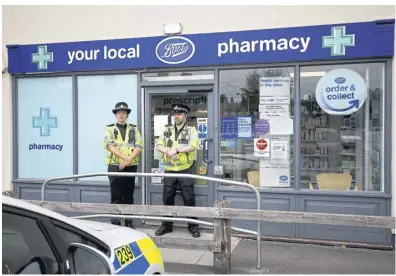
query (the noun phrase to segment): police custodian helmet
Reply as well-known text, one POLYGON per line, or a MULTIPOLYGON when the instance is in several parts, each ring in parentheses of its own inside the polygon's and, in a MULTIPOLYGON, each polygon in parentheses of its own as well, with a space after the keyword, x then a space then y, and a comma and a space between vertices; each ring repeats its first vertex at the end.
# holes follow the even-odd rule
POLYGON ((129 109, 127 104, 124 102, 119 102, 114 106, 116 107, 112 110, 113 114, 116 114, 117 111, 126 111, 128 115, 131 111, 131 109, 129 109))
POLYGON ((174 104, 172 110, 173 113, 183 113, 187 114, 191 110, 187 105, 181 104, 174 104))

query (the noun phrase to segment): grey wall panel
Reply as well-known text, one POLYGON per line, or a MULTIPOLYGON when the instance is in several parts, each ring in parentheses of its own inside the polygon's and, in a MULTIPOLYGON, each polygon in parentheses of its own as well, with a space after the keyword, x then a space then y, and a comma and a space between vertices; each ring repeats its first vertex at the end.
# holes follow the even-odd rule
MULTIPOLYGON (((332 196, 310 195, 299 195, 299 211, 322 213, 349 214, 363 215, 384 216, 386 215, 386 199, 362 197, 347 197, 343 196, 337 197, 332 196)), ((297 226, 298 228, 298 235, 302 238, 357 242, 361 243, 384 244, 391 244, 390 237, 387 232, 389 230, 375 228, 343 226, 305 224, 301 224, 297 226)))
MULTIPOLYGON (((110 188, 109 187, 97 186, 79 186, 78 188, 77 186, 78 192, 79 193, 78 200, 79 202, 90 203, 100 203, 109 204, 111 200, 110 188)), ((142 203, 141 192, 140 187, 136 187, 134 191, 134 204, 140 204, 142 203)))
MULTIPOLYGON (((18 190, 19 198, 29 200, 41 200, 41 185, 39 184, 33 184, 34 186, 33 187, 29 184, 25 185, 19 185, 18 190)), ((69 202, 71 198, 71 190, 64 186, 62 187, 54 188, 50 188, 46 189, 46 200, 57 201, 69 202)))
POLYGON ((40 191, 39 187, 28 187, 18 184, 13 186, 15 187, 17 192, 18 198, 28 200, 41 200, 41 189, 40 191))
POLYGON ((96 187, 81 187, 79 190, 79 200, 80 202, 89 203, 110 203, 110 192, 108 188, 106 189, 99 189, 96 187))
POLYGON ((304 211, 308 212, 329 213, 355 214, 358 215, 370 215, 372 216, 379 215, 380 211, 379 210, 380 206, 380 202, 366 202, 362 203, 361 201, 349 202, 341 201, 333 199, 329 200, 324 200, 320 201, 315 199, 305 199, 304 202, 304 211))
MULTIPOLYGON (((75 202, 94 203, 110 203, 110 186, 90 184, 88 185, 82 185, 74 184, 62 185, 58 184, 55 189, 53 185, 49 185, 46 190, 45 199, 49 201, 75 202)), ((14 189, 17 193, 17 198, 28 200, 41 200, 41 190, 42 184, 36 183, 18 183, 14 183, 14 189)), ((139 186, 135 188, 135 204, 140 204, 142 203, 140 187, 139 186)), ((91 213, 71 212, 58 212, 66 216, 74 216, 87 215, 91 213)), ((91 219, 96 221, 109 223, 111 219, 105 218, 91 219)), ((137 226, 141 225, 141 221, 137 220, 133 223, 137 226)))
MULTIPOLYGON (((261 209, 264 210, 291 211, 295 211, 295 196, 286 194, 261 194, 261 209)), ((235 192, 229 191, 219 191, 219 200, 230 200, 232 208, 251 209, 256 209, 256 198, 251 195, 251 193, 242 193, 236 190, 235 192)), ((294 224, 262 222, 261 227, 263 235, 275 236, 295 237, 296 225, 294 224)), ((257 221, 239 220, 232 220, 232 226, 253 230, 257 230, 257 221)))

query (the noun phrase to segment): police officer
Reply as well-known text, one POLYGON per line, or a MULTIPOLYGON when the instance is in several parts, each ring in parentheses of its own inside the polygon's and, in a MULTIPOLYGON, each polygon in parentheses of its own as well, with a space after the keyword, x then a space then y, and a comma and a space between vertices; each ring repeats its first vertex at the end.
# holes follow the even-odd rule
MULTIPOLYGON (((143 148, 143 140, 136 125, 134 125, 126 122, 131 110, 125 102, 118 102, 112 112, 115 114, 117 123, 113 124, 107 125, 105 129, 104 147, 106 150, 106 157, 105 162, 108 167, 108 172, 137 172, 137 167, 139 160, 139 156, 143 148)), ((109 176, 111 191, 111 204, 134 204, 134 199, 135 177, 121 177, 109 176)), ((120 219, 111 219, 112 224, 121 225, 120 219)), ((133 228, 132 220, 126 220, 126 226, 133 228)))
MULTIPOLYGON (((157 141, 156 149, 163 154, 162 161, 165 166, 165 173, 175 173, 194 174, 195 157, 199 141, 197 131, 195 127, 186 125, 187 114, 191 110, 188 106, 181 104, 173 105, 173 112, 175 125, 167 125, 163 134, 157 141)), ((163 195, 163 205, 174 205, 175 202, 176 190, 180 189, 185 206, 195 206, 194 179, 182 178, 168 178, 164 178, 163 195)), ((155 233, 156 237, 172 232, 173 222, 168 222, 164 221, 159 229, 155 233)), ((200 237, 200 233, 198 229, 198 225, 193 223, 188 223, 188 229, 193 237, 200 237)))

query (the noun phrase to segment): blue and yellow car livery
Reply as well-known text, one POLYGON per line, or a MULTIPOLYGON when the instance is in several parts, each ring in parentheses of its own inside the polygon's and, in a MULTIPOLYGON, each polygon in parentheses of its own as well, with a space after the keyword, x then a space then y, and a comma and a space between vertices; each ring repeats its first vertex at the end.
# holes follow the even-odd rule
POLYGON ((154 274, 153 271, 157 274, 160 270, 164 275, 164 267, 163 262, 160 251, 150 237, 146 237, 114 249, 114 259, 113 263, 115 270, 115 274, 154 274))

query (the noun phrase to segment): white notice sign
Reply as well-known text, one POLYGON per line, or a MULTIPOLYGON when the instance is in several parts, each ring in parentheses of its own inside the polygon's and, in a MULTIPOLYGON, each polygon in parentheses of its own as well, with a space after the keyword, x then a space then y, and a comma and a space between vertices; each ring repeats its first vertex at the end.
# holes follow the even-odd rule
POLYGON ((290 185, 290 168, 265 168, 261 167, 260 170, 260 186, 267 187, 289 187, 290 185))
POLYGON ((260 105, 275 104, 289 105, 290 103, 290 97, 288 96, 260 96, 260 105))
POLYGON ((260 80, 260 97, 265 96, 285 96, 290 97, 290 77, 261 77, 260 80))
POLYGON ((288 157, 289 153, 288 150, 289 146, 289 142, 287 141, 278 140, 275 140, 271 141, 271 161, 276 162, 288 162, 288 157))
MULTIPOLYGON (((152 179, 151 183, 156 184, 161 184, 162 182, 162 178, 160 177, 154 177, 150 178, 152 179)), ((158 168, 152 168, 152 173, 160 173, 160 169, 158 168)))
POLYGON ((289 118, 280 118, 278 119, 271 119, 267 121, 269 121, 270 129, 270 134, 273 135, 289 135, 293 134, 293 119, 289 118))
POLYGON ((289 105, 280 105, 273 104, 275 105, 259 105, 260 119, 268 119, 281 118, 285 118, 290 117, 289 105))
POLYGON ((252 117, 248 116, 240 116, 242 117, 238 117, 238 138, 250 138, 252 135, 252 117))

